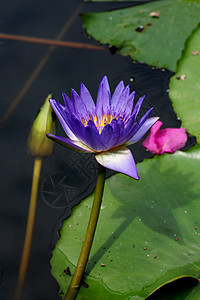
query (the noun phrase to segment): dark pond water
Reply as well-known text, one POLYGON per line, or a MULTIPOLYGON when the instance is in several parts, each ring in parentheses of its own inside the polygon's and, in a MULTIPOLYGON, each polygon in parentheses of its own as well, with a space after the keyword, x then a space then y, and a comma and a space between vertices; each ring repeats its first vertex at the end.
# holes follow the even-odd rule
MULTIPOLYGON (((48 45, 0 39, 1 91, 0 104, 1 163, 0 174, 1 205, 0 212, 0 278, 1 282, 0 299, 12 299, 15 288, 25 231, 31 186, 33 165, 34 159, 28 155, 26 149, 27 137, 34 118, 47 95, 52 92, 57 100, 61 100, 61 94, 64 90, 69 95, 71 86, 78 90, 80 81, 85 82, 95 99, 98 85, 102 76, 106 74, 109 79, 112 91, 120 80, 124 80, 126 84, 130 84, 132 90, 136 90, 138 95, 147 94, 147 99, 144 105, 144 111, 151 106, 155 107, 154 115, 159 115, 165 126, 179 127, 180 123, 172 109, 168 96, 168 81, 172 73, 168 71, 155 69, 144 64, 134 63, 128 58, 113 53, 106 46, 104 51, 79 49, 66 47, 56 47, 52 50, 48 45), (17 98, 19 102, 14 109, 12 105, 17 98)), ((58 292, 58 286, 51 274, 50 259, 58 237, 58 231, 64 218, 68 216, 72 207, 93 190, 96 177, 96 164, 93 156, 75 153, 56 144, 52 155, 43 161, 38 198, 35 226, 27 275, 22 299, 59 299, 58 292)), ((67 29, 62 40, 97 45, 95 41, 89 39, 83 29, 79 15, 82 12, 95 11, 109 9, 136 4, 132 3, 104 4, 83 3, 79 0, 67 1, 26 1, 2 0, 0 6, 0 33, 42 38, 55 39, 67 23, 67 29)), ((136 161, 140 161, 151 155, 145 151, 140 143, 132 147, 136 161)), ((58 124, 57 132, 62 134, 62 130, 58 124)), ((192 138, 187 146, 193 142, 192 138)), ((109 177, 113 172, 108 172, 109 177)))

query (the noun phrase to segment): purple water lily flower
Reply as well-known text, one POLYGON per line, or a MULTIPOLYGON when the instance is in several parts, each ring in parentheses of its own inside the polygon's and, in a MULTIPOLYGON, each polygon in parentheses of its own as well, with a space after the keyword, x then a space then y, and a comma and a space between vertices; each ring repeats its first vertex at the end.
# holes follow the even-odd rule
POLYGON ((125 174, 139 180, 139 178, 135 162, 131 152, 126 146, 135 143, 140 140, 149 129, 158 119, 157 117, 148 118, 154 108, 149 109, 140 120, 135 122, 143 102, 145 96, 141 97, 133 108, 135 92, 130 93, 129 85, 125 87, 123 81, 118 84, 111 98, 111 95, 108 80, 105 75, 100 82, 97 96, 96 107, 88 90, 82 82, 80 86, 79 96, 73 88, 71 92, 72 102, 66 94, 63 95, 65 107, 53 99, 49 100, 65 132, 68 137, 61 137, 50 134, 46 135, 51 139, 66 147, 85 152, 92 153, 96 153, 95 157, 98 163, 108 168, 125 174))

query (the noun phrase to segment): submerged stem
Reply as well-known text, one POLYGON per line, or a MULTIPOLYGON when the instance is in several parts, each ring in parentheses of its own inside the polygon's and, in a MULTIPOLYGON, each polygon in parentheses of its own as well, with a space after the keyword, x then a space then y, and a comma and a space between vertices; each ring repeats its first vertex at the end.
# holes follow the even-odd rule
POLYGON ((92 208, 88 225, 84 241, 78 261, 77 266, 75 271, 71 282, 69 288, 65 297, 65 300, 74 300, 79 289, 81 284, 88 259, 92 244, 95 232, 98 219, 102 200, 104 186, 105 178, 105 168, 99 164, 99 169, 97 179, 95 194, 92 208))
POLYGON ((34 166, 32 184, 31 194, 30 201, 28 217, 26 229, 26 232, 24 244, 20 265, 17 284, 15 294, 15 300, 19 300, 21 298, 21 294, 23 289, 28 263, 31 244, 32 239, 33 227, 34 227, 35 215, 37 199, 39 180, 42 161, 42 158, 38 157, 35 158, 34 166))

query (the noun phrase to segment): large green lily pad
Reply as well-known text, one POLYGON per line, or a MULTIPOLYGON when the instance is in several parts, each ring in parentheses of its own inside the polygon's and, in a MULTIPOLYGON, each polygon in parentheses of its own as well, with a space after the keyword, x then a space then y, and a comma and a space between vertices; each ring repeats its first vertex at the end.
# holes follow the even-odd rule
POLYGON ((199 22, 200 8, 200 2, 196 0, 191 1, 187 0, 164 0, 131 7, 108 12, 94 13, 87 13, 82 15, 83 25, 89 35, 104 44, 114 45, 122 55, 129 55, 134 60, 142 61, 148 64, 169 69, 175 71, 177 62, 180 58, 183 50, 185 42, 199 22), (160 17, 156 18, 149 16, 153 12, 160 12, 160 17), (143 30, 140 33, 140 26, 143 26, 143 30))
POLYGON ((198 142, 200 142, 200 79, 199 81, 200 75, 200 25, 188 41, 183 55, 178 64, 177 74, 173 76, 170 80, 170 93, 169 95, 172 101, 174 109, 182 121, 182 126, 186 128, 190 133, 196 136, 198 142), (180 76, 186 75, 185 80, 177 79, 177 76, 182 77, 180 76))
MULTIPOLYGON (((86 288, 82 287, 77 299, 125 299, 140 300, 146 297, 162 284, 176 277, 185 275, 198 277, 200 273, 200 187, 199 183, 200 173, 200 147, 196 147, 186 153, 179 151, 172 155, 165 155, 144 161, 137 166, 141 180, 137 181, 122 174, 114 175, 106 181, 102 207, 88 266, 86 271, 87 275, 86 281, 90 287, 86 288)), ((68 266, 72 273, 77 262, 84 237, 93 199, 93 194, 74 208, 71 216, 63 224, 60 241, 59 239, 51 261, 52 267, 52 273, 60 284, 61 292, 65 293, 71 279, 69 275, 65 275, 64 271, 68 266)))

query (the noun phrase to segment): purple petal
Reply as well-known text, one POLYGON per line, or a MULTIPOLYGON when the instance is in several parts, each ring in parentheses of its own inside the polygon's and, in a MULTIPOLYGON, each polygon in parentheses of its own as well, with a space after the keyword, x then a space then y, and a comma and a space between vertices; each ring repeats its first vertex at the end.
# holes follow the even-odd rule
POLYGON ((135 96, 135 92, 132 92, 128 98, 128 100, 125 107, 123 114, 123 115, 124 122, 126 122, 126 121, 131 115, 133 107, 134 100, 135 96))
POLYGON ((149 109, 141 119, 133 126, 131 130, 130 129, 125 127, 124 134, 125 138, 125 142, 131 139, 139 130, 148 118, 149 117, 151 113, 154 108, 150 108, 152 109, 149 109))
POLYGON ((89 127, 93 128, 93 130, 95 130, 99 135, 99 132, 94 122, 95 121, 89 120, 87 124, 89 127))
POLYGON ((140 140, 151 127, 156 123, 159 118, 160 117, 154 117, 147 119, 145 122, 136 133, 128 142, 129 145, 133 143, 135 143, 140 140))
POLYGON ((151 128, 149 136, 147 137, 143 143, 143 146, 147 148, 150 152, 158 154, 162 154, 166 152, 171 153, 173 153, 178 150, 185 146, 187 140, 187 136, 185 128, 170 128, 160 129, 163 123, 161 121, 157 121, 157 123, 151 128))
POLYGON ((135 118, 133 114, 129 119, 127 123, 124 128, 123 127, 124 123, 121 119, 121 127, 123 128, 121 131, 120 136, 118 140, 118 143, 119 145, 122 144, 127 141, 129 136, 128 137, 129 132, 133 129, 134 125, 134 122, 135 118))
POLYGON ((104 149, 106 150, 112 148, 115 144, 117 138, 116 135, 117 132, 113 130, 113 127, 109 124, 107 124, 104 128, 101 134, 101 138, 102 142, 104 145, 104 149))
POLYGON ((135 162, 131 152, 128 148, 124 147, 119 148, 103 152, 95 156, 96 159, 98 163, 99 163, 105 167, 125 174, 136 179, 140 179, 139 178, 135 162))
POLYGON ((89 116, 86 106, 82 99, 73 88, 71 91, 73 105, 75 114, 79 119, 81 122, 84 119, 88 120, 89 116))
POLYGON ((89 153, 94 152, 91 149, 79 141, 74 141, 69 139, 65 137, 56 136, 51 134, 47 134, 47 137, 56 142, 60 144, 65 147, 75 150, 81 151, 89 153))
POLYGON ((87 145, 87 139, 85 135, 85 129, 84 125, 80 122, 81 121, 77 119, 76 116, 72 115, 70 119, 70 124, 72 129, 73 127, 73 131, 76 137, 82 142, 87 145))
POLYGON ((98 132, 98 131, 93 128, 89 126, 86 126, 85 129, 86 145, 96 152, 98 152, 106 149, 105 148, 105 147, 101 140, 101 138, 98 132))
POLYGON ((121 116, 120 118, 116 120, 117 119, 113 119, 110 124, 112 126, 113 130, 113 143, 115 139, 115 142, 113 146, 117 146, 119 144, 119 140, 122 135, 123 135, 124 127, 124 121, 123 123, 121 116))
MULTIPOLYGON (((145 96, 144 96, 142 97, 138 100, 138 101, 135 106, 132 114, 128 120, 127 121, 125 127, 124 133, 124 137, 127 136, 126 139, 126 141, 132 137, 135 132, 135 130, 132 136, 128 134, 133 130, 134 126, 136 130, 136 127, 134 125, 138 114, 144 100, 145 96)), ((148 118, 146 117, 144 121, 148 118)), ((143 120, 143 116, 142 119, 140 120, 143 120)), ((139 129, 138 127, 137 131, 139 129)), ((139 122, 138 124, 140 124, 139 122)))
POLYGON ((115 108, 114 115, 116 117, 120 116, 119 115, 123 117, 124 111, 126 106, 129 99, 130 93, 130 87, 127 85, 124 89, 119 97, 118 101, 115 108))
POLYGON ((55 100, 53 99, 49 99, 50 103, 56 114, 65 132, 69 138, 73 140, 77 140, 77 138, 71 130, 67 124, 66 120, 66 116, 65 107, 63 106, 55 100))
POLYGON ((135 106, 133 110, 132 116, 133 114, 135 116, 135 120, 136 120, 139 112, 143 103, 145 96, 145 95, 141 97, 140 97, 135 106))
POLYGON ((102 115, 106 115, 110 113, 110 100, 111 102, 110 95, 110 89, 107 77, 105 76, 104 76, 101 81, 99 87, 97 96, 96 109, 96 114, 99 119, 101 116, 102 115))
POLYGON ((71 123, 73 130, 73 131, 77 138, 83 143, 96 152, 103 150, 104 150, 105 147, 101 141, 101 139, 100 135, 93 122, 94 121, 89 121, 87 126, 85 128, 84 125, 74 116, 73 115, 71 119, 71 123))
POLYGON ((88 111, 91 115, 91 116, 95 114, 95 105, 90 93, 86 87, 82 82, 80 85, 80 87, 79 92, 80 96, 84 102, 88 111))
POLYGON ((117 122, 114 122, 115 119, 111 121, 110 125, 113 127, 113 131, 116 132, 116 141, 114 146, 122 145, 121 144, 121 140, 123 136, 124 138, 124 123, 121 117, 120 118, 115 121, 117 122))
POLYGON ((120 81, 116 88, 115 89, 115 90, 111 99, 111 114, 115 114, 114 113, 116 109, 116 106, 118 102, 119 98, 121 94, 124 89, 124 82, 122 81, 120 81))
POLYGON ((111 121, 110 126, 112 126, 113 130, 113 138, 114 146, 117 145, 118 145, 118 141, 120 136, 124 129, 124 124, 122 120, 122 118, 117 119, 119 120, 114 119, 111 121), (114 141, 115 139, 115 143, 114 141))
POLYGON ((64 100, 65 106, 67 109, 67 110, 70 114, 74 113, 74 109, 73 104, 69 97, 64 93, 62 93, 62 95, 64 100))

